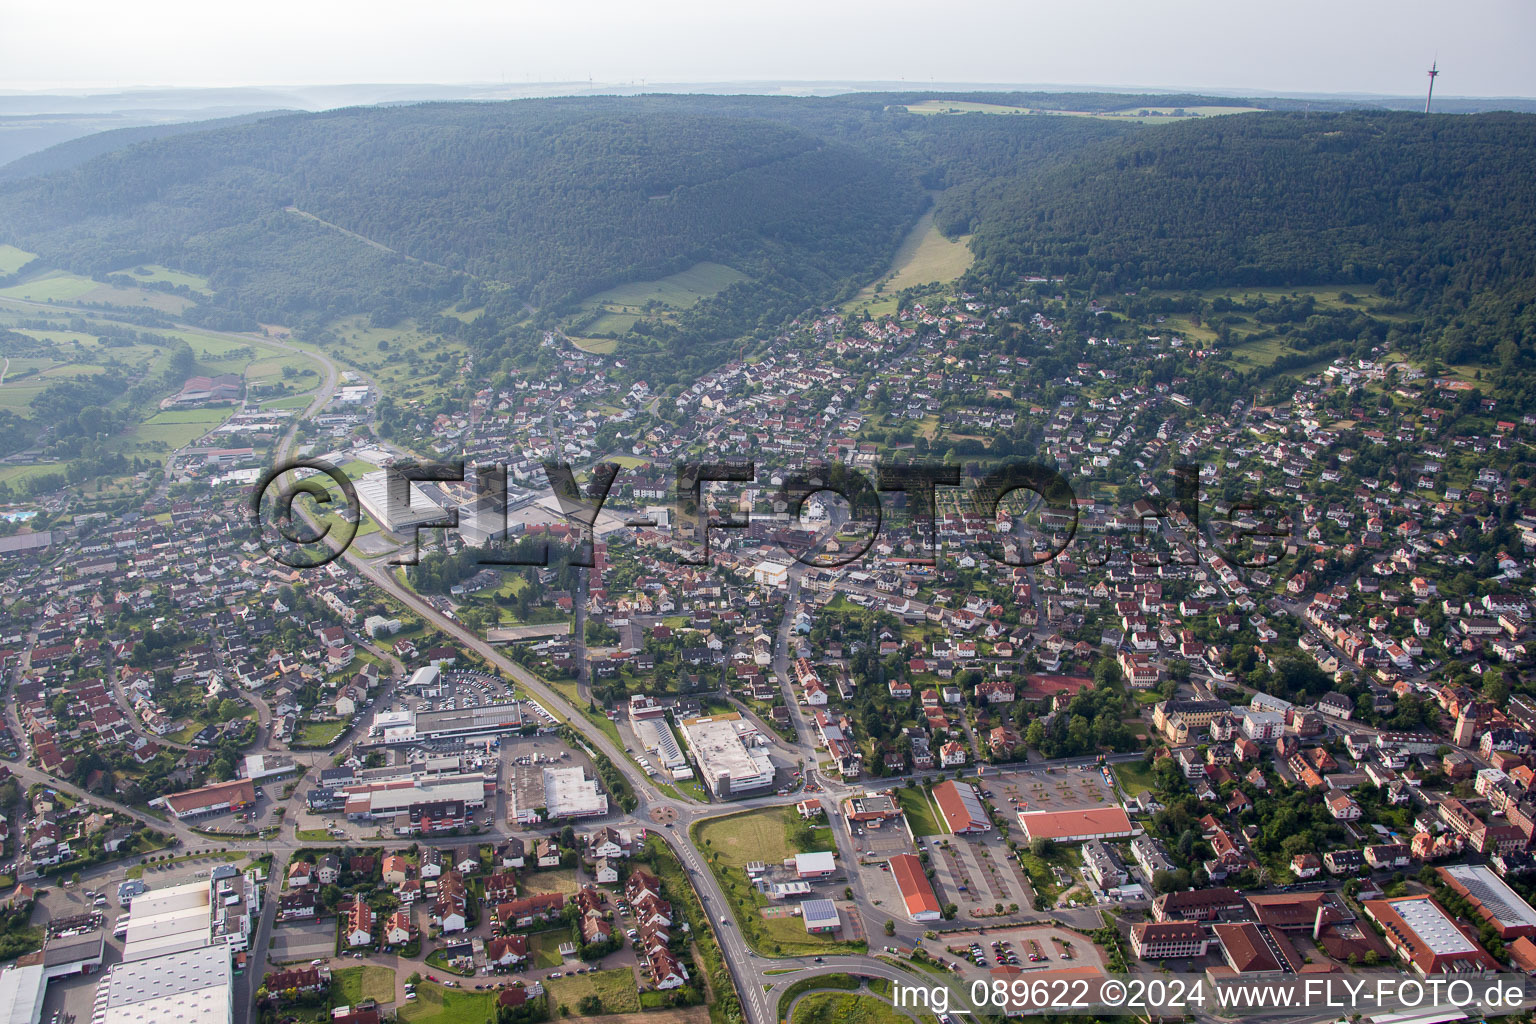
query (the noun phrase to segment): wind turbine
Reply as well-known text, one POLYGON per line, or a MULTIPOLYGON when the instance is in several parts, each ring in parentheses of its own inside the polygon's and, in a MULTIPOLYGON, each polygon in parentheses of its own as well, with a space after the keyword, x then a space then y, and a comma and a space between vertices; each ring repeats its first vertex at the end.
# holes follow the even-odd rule
POLYGON ((1435 80, 1438 76, 1437 61, 1435 61, 1427 73, 1429 80, 1429 87, 1426 99, 1425 114, 1430 113, 1430 105, 1432 98, 1435 80))

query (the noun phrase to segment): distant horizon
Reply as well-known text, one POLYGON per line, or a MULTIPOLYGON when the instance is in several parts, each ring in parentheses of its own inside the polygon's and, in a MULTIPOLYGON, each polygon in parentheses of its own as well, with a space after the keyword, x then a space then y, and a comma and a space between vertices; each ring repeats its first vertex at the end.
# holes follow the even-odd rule
MULTIPOLYGON (((463 81, 430 81, 272 82, 241 84, 140 84, 61 87, 0 86, 0 97, 68 97, 72 98, 195 93, 245 93, 269 91, 336 91, 378 89, 409 91, 460 90, 521 92, 526 95, 505 98, 550 98, 581 93, 612 94, 609 90, 649 94, 761 94, 771 91, 810 97, 873 92, 940 93, 962 91, 1004 93, 1033 92, 1056 94, 1120 93, 1128 96, 1187 94, 1229 99, 1338 100, 1410 100, 1424 97, 1422 92, 1318 91, 1282 90, 1220 86, 965 81, 917 82, 902 80, 828 79, 750 79, 728 80, 701 79, 647 82, 631 80, 463 81)), ((1436 100, 1536 100, 1536 93, 1457 93, 1437 85, 1436 100)))
POLYGON ((209 5, 199 0, 150 0, 131 6, 107 0, 77 0, 66 19, 44 5, 14 5, 0 40, 0 89, 35 93, 237 88, 314 88, 379 83, 445 88, 599 83, 625 89, 735 82, 992 84, 1020 79, 1073 84, 1052 87, 1063 91, 1164 89, 1241 95, 1410 97, 1422 93, 1430 64, 1438 60, 1444 94, 1472 98, 1536 98, 1536 66, 1526 50, 1536 34, 1536 5, 1524 0, 1467 0, 1453 7, 1440 0, 1293 0, 1281 10, 1257 9, 1220 0, 1102 0, 1090 5, 1064 5, 1051 0, 952 0, 939 11, 925 0, 783 0, 772 6, 722 5, 715 0, 569 0, 558 7, 526 0, 443 0, 429 7, 397 0, 270 0, 264 5, 209 5), (1208 83, 1147 87, 1157 81, 1208 83))

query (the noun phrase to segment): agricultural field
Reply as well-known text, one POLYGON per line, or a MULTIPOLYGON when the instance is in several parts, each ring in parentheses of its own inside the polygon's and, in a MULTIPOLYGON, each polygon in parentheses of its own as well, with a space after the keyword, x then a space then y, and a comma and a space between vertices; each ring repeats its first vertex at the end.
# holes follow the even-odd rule
POLYGON ((895 311, 897 307, 895 296, 902 290, 921 285, 949 282, 959 277, 970 267, 973 256, 968 244, 968 236, 955 240, 947 239, 934 224, 934 210, 930 210, 922 215, 900 245, 887 274, 879 280, 868 285, 846 304, 847 309, 866 308, 874 315, 895 311))
POLYGON ((212 290, 206 278, 194 273, 176 270, 155 264, 146 264, 114 272, 151 283, 164 283, 186 287, 194 291, 205 295, 210 294, 212 290))
POLYGON ((36 302, 71 302, 94 303, 133 308, 151 308, 165 313, 180 314, 191 304, 187 299, 167 293, 102 284, 87 277, 60 270, 44 270, 29 275, 23 280, 0 290, 0 296, 36 302))
POLYGON ((34 254, 7 244, 0 244, 0 275, 14 274, 34 258, 34 254))
POLYGON ((602 1014, 633 1013, 640 1011, 638 991, 633 970, 626 967, 582 975, 570 975, 557 979, 544 981, 550 1004, 551 1016, 565 1016, 560 1011, 562 1006, 574 1014, 581 1000, 589 996, 596 996, 602 1003, 602 1014))
POLYGON ((617 347, 617 338, 604 335, 623 335, 643 316, 666 318, 688 308, 736 283, 749 280, 747 276, 725 265, 709 262, 701 262, 685 270, 656 280, 629 282, 615 286, 590 297, 581 303, 579 311, 566 324, 569 340, 580 349, 598 354, 609 354, 617 347))
POLYGON ((367 317, 355 316, 332 323, 330 332, 334 339, 324 345, 326 354, 344 361, 369 374, 385 394, 403 403, 439 397, 451 385, 469 352, 462 343, 418 329, 414 322, 407 320, 390 328, 370 327, 367 317))
POLYGON ((380 1003, 389 1003, 395 1001, 395 971, 389 967, 366 965, 334 971, 332 976, 333 984, 332 995, 334 1004, 352 1006, 370 998, 380 1003))
POLYGON ((157 412, 120 439, 120 450, 127 455, 139 455, 152 458, 157 454, 167 454, 191 443, 227 420, 234 410, 232 406, 189 409, 174 409, 157 412))
POLYGON ((449 989, 439 984, 424 981, 417 988, 418 998, 397 1007, 397 1019, 404 1024, 480 1024, 495 1017, 497 995, 495 991, 466 991, 462 989, 449 989))

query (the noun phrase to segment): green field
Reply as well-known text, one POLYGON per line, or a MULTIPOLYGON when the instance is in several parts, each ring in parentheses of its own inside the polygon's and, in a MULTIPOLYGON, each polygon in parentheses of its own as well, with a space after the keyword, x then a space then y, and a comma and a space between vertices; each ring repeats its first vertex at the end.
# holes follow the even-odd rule
POLYGON ((124 454, 169 453, 188 445, 224 422, 234 412, 232 407, 216 408, 164 410, 155 414, 121 438, 124 454))
POLYGON ((1151 789, 1153 784, 1153 771, 1140 762, 1113 764, 1112 770, 1117 780, 1127 796, 1133 796, 1151 789))
POLYGON ((914 836, 944 835, 948 833, 936 808, 921 787, 904 787, 897 790, 897 795, 914 836))
POLYGON ((642 316, 664 319, 675 319, 676 314, 736 283, 749 280, 747 276, 727 266, 710 262, 701 262, 687 269, 656 280, 629 282, 611 287, 584 300, 577 315, 567 321, 568 340, 581 350, 597 354, 610 354, 618 347, 617 336, 624 335, 642 316))
POLYGON ((172 269, 155 264, 147 264, 115 272, 146 282, 157 283, 161 282, 176 285, 184 286, 196 292, 210 294, 211 288, 206 277, 197 274, 172 269))
POLYGON ((903 240, 886 275, 862 289, 847 305, 847 309, 868 306, 872 312, 894 312, 896 308, 895 294, 902 290, 921 285, 949 282, 959 277, 970 267, 973 256, 966 239, 952 240, 945 237, 934 224, 934 213, 932 208, 922 216, 903 240))
POLYGON ((0 296, 39 302, 65 302, 78 301, 136 308, 149 307, 166 313, 181 313, 190 303, 185 298, 161 292, 104 285, 85 277, 61 270, 46 270, 28 276, 25 280, 0 290, 0 296))
POLYGON ((6 275, 15 273, 36 257, 31 253, 7 244, 0 244, 0 275, 6 275))
POLYGON ((366 965, 333 971, 332 1004, 352 1006, 366 999, 371 999, 381 1003, 395 1002, 395 970, 389 967, 366 965))
POLYGON ((619 341, 615 338, 600 338, 568 337, 572 344, 582 350, 593 354, 606 355, 615 351, 619 341))
POLYGON ((401 1004, 396 1011, 398 1020, 407 1024, 481 1024, 495 1017, 497 994, 493 991, 480 992, 446 988, 438 984, 424 981, 416 988, 418 999, 401 1004))
POLYGON ((717 263, 701 262, 685 270, 654 281, 631 282, 615 286, 589 298, 586 303, 593 308, 598 306, 621 307, 641 307, 650 301, 675 309, 685 309, 735 283, 748 280, 747 276, 729 267, 717 263))
POLYGON ((266 410, 305 409, 314 401, 313 395, 305 394, 303 395, 295 395, 267 401, 261 403, 261 409, 266 410))
POLYGON ((745 940, 761 954, 790 956, 863 951, 867 945, 807 933, 800 917, 763 917, 760 910, 773 904, 746 877, 744 866, 753 860, 777 864, 795 853, 819 849, 833 849, 831 829, 823 828, 812 831, 813 840, 804 851, 792 845, 789 828, 800 820, 794 808, 772 807, 708 819, 692 825, 690 832, 731 903, 745 940))
POLYGON ((33 465, 0 466, 0 481, 14 487, 21 482, 27 479, 52 473, 63 473, 64 463, 42 463, 33 465))
POLYGON ((347 725, 343 719, 335 721, 311 722, 302 723, 295 741, 295 745, 310 747, 327 747, 343 732, 347 725))
POLYGON ((61 270, 47 270, 28 276, 27 280, 0 290, 0 295, 34 301, 64 301, 78 299, 99 286, 96 281, 61 270))
POLYGON ((812 992, 799 1000, 794 1009, 789 1024, 911 1024, 911 1018, 876 996, 865 994, 847 994, 832 992, 812 992))
POLYGON ((367 317, 353 316, 329 325, 338 341, 325 345, 326 354, 343 360, 368 373, 385 393, 404 403, 435 398, 447 392, 469 352, 461 342, 417 329, 415 322, 407 320, 388 328, 370 326, 367 317))
POLYGON ((559 967, 563 961, 558 949, 561 943, 570 941, 570 932, 568 928, 559 928, 529 935, 529 957, 534 967, 547 968, 559 967))
POLYGON ((562 1016, 561 1007, 574 1014, 581 999, 593 994, 601 1000, 604 1013, 634 1013, 640 1010, 638 991, 633 970, 628 967, 581 975, 571 975, 543 982, 549 997, 552 1016, 562 1016))

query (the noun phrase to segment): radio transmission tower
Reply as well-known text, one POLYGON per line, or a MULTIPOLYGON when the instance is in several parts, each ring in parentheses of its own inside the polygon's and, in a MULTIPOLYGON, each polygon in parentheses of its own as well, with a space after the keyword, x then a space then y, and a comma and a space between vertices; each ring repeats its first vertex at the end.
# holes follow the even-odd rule
POLYGON ((1427 74, 1429 78, 1429 86, 1424 113, 1428 114, 1430 111, 1430 104, 1432 99, 1434 83, 1439 74, 1436 62, 1432 62, 1432 67, 1428 70, 1427 74))

